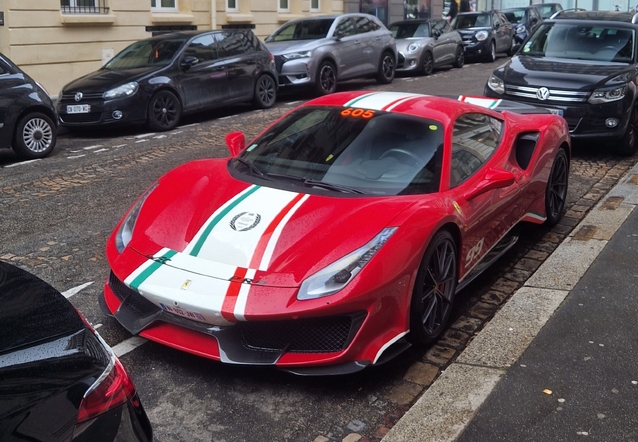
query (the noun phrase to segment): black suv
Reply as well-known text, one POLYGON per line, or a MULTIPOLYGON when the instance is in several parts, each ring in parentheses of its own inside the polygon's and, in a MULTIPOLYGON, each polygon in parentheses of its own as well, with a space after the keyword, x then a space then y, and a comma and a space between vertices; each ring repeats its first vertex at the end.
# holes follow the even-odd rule
POLYGON ((0 53, 0 148, 8 148, 12 147, 16 154, 23 159, 32 159, 43 158, 53 150, 56 143, 57 119, 55 108, 48 94, 43 88, 5 56, 0 53))
POLYGON ((494 98, 505 98, 545 107, 554 113, 563 116, 568 122, 572 139, 577 140, 608 141, 615 146, 615 151, 622 155, 633 155, 638 147, 636 140, 638 125, 638 109, 636 109, 638 62, 636 45, 637 41, 638 17, 630 13, 614 12, 564 11, 557 14, 554 18, 543 22, 509 62, 494 71, 485 86, 485 95, 494 98))

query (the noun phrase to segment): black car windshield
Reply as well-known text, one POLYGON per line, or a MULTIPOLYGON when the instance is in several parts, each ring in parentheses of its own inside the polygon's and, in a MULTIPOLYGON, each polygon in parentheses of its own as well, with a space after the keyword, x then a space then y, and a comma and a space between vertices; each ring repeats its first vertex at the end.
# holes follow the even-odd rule
POLYGON ((541 15, 542 18, 547 19, 545 18, 549 18, 556 12, 562 10, 562 8, 560 5, 552 4, 537 4, 533 5, 535 6, 541 15))
POLYGON ((633 29, 607 24, 590 25, 582 23, 544 23, 531 37, 519 54, 537 57, 549 57, 608 62, 630 63, 634 61, 635 41, 635 33, 633 29))
POLYGON ((455 29, 463 29, 479 27, 491 27, 491 18, 490 14, 483 13, 481 14, 467 14, 457 15, 454 20, 452 27, 455 29))
POLYGON ((439 187, 443 144, 443 125, 438 121, 381 111, 339 107, 304 107, 293 112, 267 131, 241 154, 242 161, 235 161, 234 166, 239 170, 251 173, 253 167, 246 167, 245 162, 250 162, 262 178, 334 192, 344 192, 373 195, 421 194, 437 192, 439 187))
POLYGON ((266 39, 267 42, 289 41, 302 40, 312 40, 326 38, 331 26, 335 19, 333 17, 324 19, 304 20, 287 24, 278 29, 275 33, 266 39))
POLYGON ((145 40, 134 43, 123 50, 107 63, 104 68, 111 70, 119 70, 142 67, 167 65, 187 40, 187 37, 180 38, 157 40, 145 40))
POLYGON ((525 11, 526 10, 522 9, 520 10, 506 11, 502 11, 510 23, 515 24, 522 23, 525 17, 525 11))
POLYGON ((407 38, 421 38, 430 37, 429 28, 429 23, 403 23, 391 25, 390 30, 394 38, 398 39, 407 38))

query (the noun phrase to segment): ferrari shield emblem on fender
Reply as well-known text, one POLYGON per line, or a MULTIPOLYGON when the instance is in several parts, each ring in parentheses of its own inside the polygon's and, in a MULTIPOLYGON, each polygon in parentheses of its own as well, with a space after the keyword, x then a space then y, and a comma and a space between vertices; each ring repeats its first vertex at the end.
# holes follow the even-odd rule
POLYGON ((459 204, 455 201, 454 200, 453 205, 454 207, 457 212, 460 216, 463 216, 462 210, 459 204))
POLYGON ((190 285, 192 281, 187 279, 182 285, 181 288, 182 290, 186 290, 190 285))

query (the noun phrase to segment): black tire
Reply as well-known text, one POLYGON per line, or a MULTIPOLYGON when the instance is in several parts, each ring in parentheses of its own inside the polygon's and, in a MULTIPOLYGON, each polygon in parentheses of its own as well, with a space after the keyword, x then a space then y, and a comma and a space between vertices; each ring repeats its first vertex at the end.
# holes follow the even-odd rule
POLYGON ((167 90, 161 90, 153 95, 150 100, 148 106, 147 124, 149 128, 154 131, 166 131, 171 130, 176 127, 179 122, 182 113, 181 104, 175 94, 167 90))
POLYGON ((39 112, 35 112, 26 115, 20 119, 16 127, 12 146, 15 153, 22 159, 37 159, 46 157, 54 148, 57 140, 57 134, 56 127, 51 119, 45 114, 39 112))
POLYGON ((512 37, 512 39, 507 54, 510 56, 514 55, 517 49, 517 45, 515 37, 512 37))
POLYGON ((494 62, 496 59, 496 46, 494 41, 491 41, 489 47, 489 51, 485 54, 486 61, 490 62, 494 62))
POLYGON ((426 76, 431 75, 433 71, 433 66, 434 66, 432 54, 429 51, 425 51, 422 57, 421 66, 421 73, 426 76))
POLYGON ((378 84, 390 84, 393 80, 395 76, 396 62, 395 56, 391 52, 387 51, 382 54, 376 79, 378 84))
POLYGON ((253 104, 260 109, 267 109, 273 106, 276 100, 277 86, 274 79, 270 76, 266 74, 262 74, 256 81, 254 93, 253 104))
POLYGON ((633 156, 638 149, 638 144, 637 140, 638 134, 638 112, 635 108, 630 117, 625 135, 622 137, 616 146, 615 150, 619 155, 626 156, 633 156))
POLYGON ((564 213, 567 193, 569 172, 569 160, 565 149, 560 148, 557 153, 553 163, 549 178, 547 183, 545 195, 546 223, 549 226, 555 226, 562 218, 564 213))
POLYGON ((420 266, 414 286, 410 308, 410 332, 407 337, 413 344, 425 346, 434 343, 445 329, 448 320, 452 309, 458 280, 457 248, 453 237, 447 230, 441 230, 432 239, 426 250, 420 266))
POLYGON ((335 92, 337 87, 337 72, 335 66, 331 62, 327 61, 323 61, 320 65, 317 71, 316 81, 315 88, 317 95, 325 95, 330 94, 335 92))
POLYGON ((462 68, 464 65, 465 60, 464 57, 464 50, 463 46, 462 46, 457 47, 455 62, 453 63, 453 67, 456 68, 462 68))

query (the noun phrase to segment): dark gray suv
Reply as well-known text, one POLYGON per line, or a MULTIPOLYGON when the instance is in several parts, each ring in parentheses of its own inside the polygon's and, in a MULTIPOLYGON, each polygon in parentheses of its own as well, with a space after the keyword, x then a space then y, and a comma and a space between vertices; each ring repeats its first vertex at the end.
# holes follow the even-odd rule
POLYGON ((360 77, 375 76, 379 83, 388 84, 394 80, 397 57, 395 41, 390 31, 374 16, 360 13, 311 17, 293 20, 283 25, 264 42, 275 58, 280 86, 300 86, 313 87, 318 95, 333 93, 339 81, 360 77))

